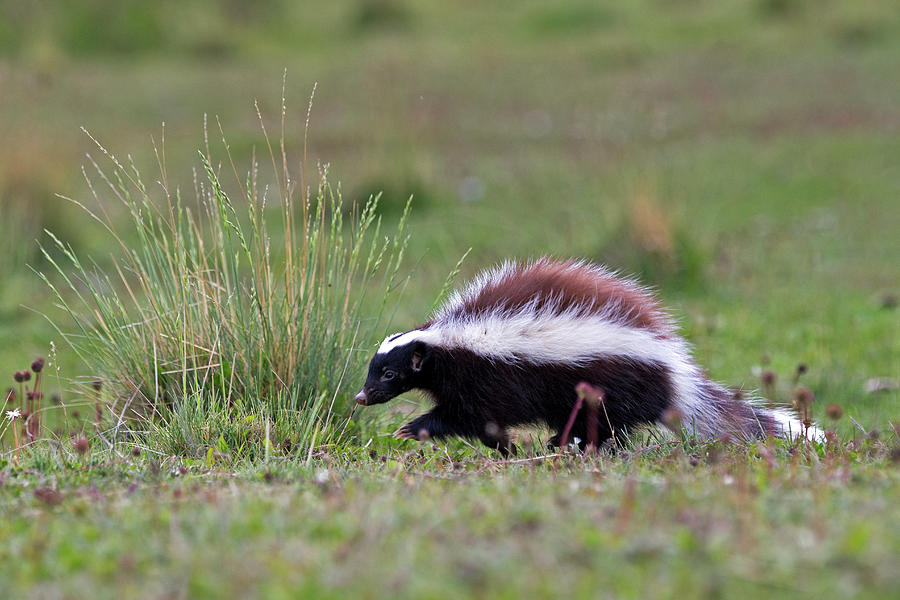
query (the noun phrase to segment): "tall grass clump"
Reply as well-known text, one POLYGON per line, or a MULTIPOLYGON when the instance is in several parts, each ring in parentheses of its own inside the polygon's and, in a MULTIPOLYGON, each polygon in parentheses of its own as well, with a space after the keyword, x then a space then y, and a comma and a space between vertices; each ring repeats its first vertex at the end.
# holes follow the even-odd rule
POLYGON ((280 151, 272 149, 261 115, 260 124, 271 163, 272 185, 263 185, 255 153, 248 173, 241 179, 225 142, 224 165, 215 162, 207 140, 194 176, 194 199, 187 202, 167 178, 164 145, 153 142, 161 175, 156 185, 147 186, 131 158, 123 163, 97 143, 109 166, 104 169, 90 158, 95 175, 84 174, 94 200, 91 206, 77 201, 114 240, 119 252, 108 268, 84 261, 57 237, 44 252, 54 276, 42 275, 70 322, 56 327, 89 367, 103 380, 102 393, 96 394, 106 440, 139 439, 166 452, 194 455, 305 452, 339 441, 352 425, 349 416, 351 401, 344 384, 356 380, 367 352, 357 352, 384 331, 387 301, 402 283, 398 274, 407 241, 404 212, 393 235, 382 236, 376 196, 361 207, 343 205, 339 188, 329 184, 326 168, 320 167, 311 186, 305 179, 306 147, 298 180, 291 177, 284 141, 284 102, 280 151), (122 227, 111 206, 121 205, 129 217, 122 227), (237 183, 233 191, 226 191, 224 172, 237 183))

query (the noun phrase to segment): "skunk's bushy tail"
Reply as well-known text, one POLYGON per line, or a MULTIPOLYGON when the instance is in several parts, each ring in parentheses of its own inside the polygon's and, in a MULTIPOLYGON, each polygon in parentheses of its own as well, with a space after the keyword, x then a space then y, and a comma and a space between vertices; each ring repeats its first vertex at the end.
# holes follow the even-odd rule
POLYGON ((690 414, 684 415, 682 426, 689 434, 696 434, 702 437, 732 437, 745 440, 762 438, 773 436, 789 439, 804 437, 810 440, 819 440, 824 438, 822 431, 814 425, 807 427, 786 409, 762 406, 759 398, 745 397, 744 392, 735 392, 707 379, 701 387, 702 400, 698 405, 703 407, 701 420, 690 414))

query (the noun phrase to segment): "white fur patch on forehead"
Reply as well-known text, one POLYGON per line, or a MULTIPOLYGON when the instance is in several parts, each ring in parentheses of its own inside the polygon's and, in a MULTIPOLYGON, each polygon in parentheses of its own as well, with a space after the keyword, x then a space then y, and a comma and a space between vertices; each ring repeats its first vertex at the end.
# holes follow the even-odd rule
POLYGON ((396 348, 404 346, 415 341, 422 341, 434 345, 440 343, 440 334, 436 331, 426 329, 424 330, 417 329, 409 331, 390 335, 383 341, 376 354, 385 354, 396 348))

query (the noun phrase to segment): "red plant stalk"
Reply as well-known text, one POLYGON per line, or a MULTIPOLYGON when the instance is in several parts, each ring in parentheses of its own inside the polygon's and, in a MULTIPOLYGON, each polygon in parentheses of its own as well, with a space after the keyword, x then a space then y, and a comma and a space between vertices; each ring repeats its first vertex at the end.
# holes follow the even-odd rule
POLYGON ((564 449, 568 443, 569 436, 571 432, 575 420, 584 400, 583 396, 580 393, 574 405, 560 439, 560 448, 564 449))

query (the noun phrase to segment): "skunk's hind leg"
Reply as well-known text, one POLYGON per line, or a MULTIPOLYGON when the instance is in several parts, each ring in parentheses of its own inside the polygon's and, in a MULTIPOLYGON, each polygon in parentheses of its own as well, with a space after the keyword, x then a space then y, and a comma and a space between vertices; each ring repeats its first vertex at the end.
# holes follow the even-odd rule
POLYGON ((515 448, 511 442, 509 435, 503 428, 500 428, 494 424, 489 424, 478 437, 483 444, 488 447, 496 450, 505 458, 516 453, 515 448))

